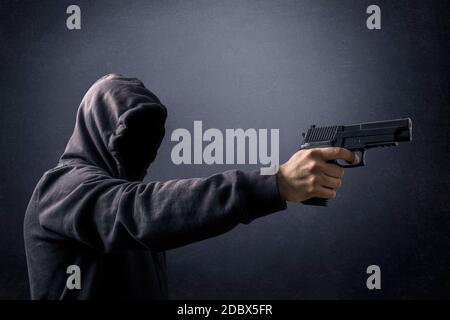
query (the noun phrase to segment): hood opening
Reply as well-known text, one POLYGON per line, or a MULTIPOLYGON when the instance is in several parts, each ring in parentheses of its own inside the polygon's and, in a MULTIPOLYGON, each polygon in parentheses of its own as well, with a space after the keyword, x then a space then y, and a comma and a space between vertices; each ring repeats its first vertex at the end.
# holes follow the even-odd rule
POLYGON ((154 160, 165 133, 165 116, 161 113, 156 113, 152 107, 132 109, 125 114, 119 126, 119 133, 116 134, 111 146, 112 153, 117 160, 120 167, 121 174, 128 180, 142 180, 145 176, 147 170, 149 166, 154 160))

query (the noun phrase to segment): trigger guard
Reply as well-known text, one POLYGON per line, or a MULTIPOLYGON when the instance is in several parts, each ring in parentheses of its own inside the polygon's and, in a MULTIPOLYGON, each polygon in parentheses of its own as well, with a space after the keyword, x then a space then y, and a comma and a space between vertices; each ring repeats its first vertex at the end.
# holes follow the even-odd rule
POLYGON ((360 167, 365 166, 365 150, 363 149, 359 149, 355 150, 351 150, 351 151, 356 152, 360 152, 360 161, 356 164, 342 164, 337 161, 336 160, 336 164, 337 164, 343 168, 349 168, 360 167))

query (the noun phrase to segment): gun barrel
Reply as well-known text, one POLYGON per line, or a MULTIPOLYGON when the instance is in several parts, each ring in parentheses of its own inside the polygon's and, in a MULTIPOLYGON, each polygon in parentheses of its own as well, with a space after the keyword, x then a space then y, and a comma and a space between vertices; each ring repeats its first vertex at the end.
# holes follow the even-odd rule
POLYGON ((412 140, 412 122, 410 118, 406 118, 402 119, 399 119, 383 121, 369 122, 359 124, 343 126, 342 128, 342 132, 344 136, 362 137, 377 136, 389 136, 389 140, 393 142, 408 142, 412 140))

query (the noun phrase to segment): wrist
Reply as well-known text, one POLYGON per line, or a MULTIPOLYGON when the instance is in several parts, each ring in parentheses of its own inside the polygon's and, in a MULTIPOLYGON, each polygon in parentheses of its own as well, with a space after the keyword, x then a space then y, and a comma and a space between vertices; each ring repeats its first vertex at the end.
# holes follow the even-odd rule
POLYGON ((280 197, 282 200, 287 201, 287 195, 285 179, 284 174, 283 166, 280 166, 278 171, 276 175, 277 185, 280 197))

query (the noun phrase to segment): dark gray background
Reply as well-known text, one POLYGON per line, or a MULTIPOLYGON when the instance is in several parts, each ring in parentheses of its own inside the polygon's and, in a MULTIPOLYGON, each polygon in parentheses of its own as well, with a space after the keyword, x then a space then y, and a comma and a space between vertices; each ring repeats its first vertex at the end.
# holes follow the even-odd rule
POLYGON ((445 1, 58 1, 2 1, 0 5, 0 164, 0 298, 29 298, 22 234, 22 220, 29 197, 40 176, 57 162, 73 129, 76 111, 83 94, 98 77, 113 72, 140 78, 168 107, 167 135, 147 179, 159 180, 200 176, 235 168, 247 170, 258 166, 175 166, 170 161, 170 132, 179 127, 191 129, 194 120, 203 120, 204 128, 280 128, 281 161, 285 161, 299 146, 301 132, 311 124, 328 125, 411 117, 414 123, 413 143, 368 153, 368 167, 347 170, 343 188, 328 209, 291 205, 287 210, 237 228, 227 234, 168 252, 170 298, 284 298, 288 299, 337 298, 450 298, 449 168, 450 156, 449 122, 450 116, 448 71, 449 14, 445 1), (382 31, 368 31, 365 25, 366 7, 376 3, 382 8, 382 31), (80 4, 82 12, 82 31, 66 30, 66 6, 80 4), (382 291, 366 290, 366 266, 378 264, 382 271, 382 291))

